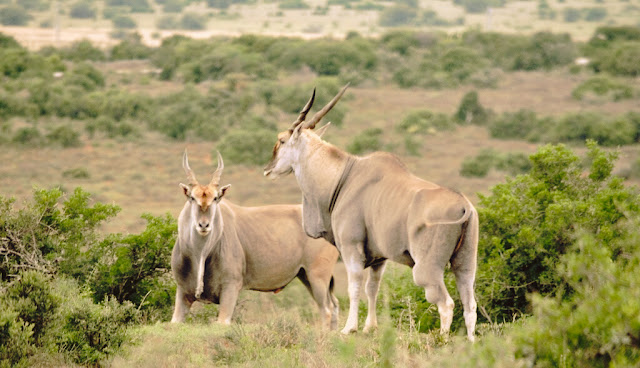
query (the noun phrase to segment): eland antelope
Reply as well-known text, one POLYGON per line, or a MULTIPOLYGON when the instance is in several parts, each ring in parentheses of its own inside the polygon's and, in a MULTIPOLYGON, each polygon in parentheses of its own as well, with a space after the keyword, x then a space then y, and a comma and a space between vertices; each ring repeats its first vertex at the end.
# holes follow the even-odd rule
POLYGON ((182 163, 188 179, 188 184, 180 184, 187 200, 178 218, 178 235, 172 254, 172 272, 177 284, 175 307, 171 322, 182 322, 194 301, 212 302, 220 305, 218 323, 229 324, 241 289, 246 289, 277 293, 295 278, 299 278, 309 291, 318 306, 323 326, 327 328, 337 329, 338 302, 333 293, 334 280, 332 274, 339 255, 335 247, 325 241, 307 237, 301 226, 301 205, 277 205, 258 207, 240 207, 222 198, 231 185, 219 185, 224 163, 218 152, 218 166, 207 186, 199 184, 189 165, 187 153, 185 149, 182 163))
POLYGON ((365 291, 368 299, 368 313, 364 328, 365 332, 377 327, 376 306, 379 284, 388 259, 412 267, 414 283, 424 288, 427 301, 437 305, 441 323, 441 333, 448 334, 452 322, 454 303, 444 284, 444 270, 449 261, 455 276, 463 307, 468 339, 473 341, 477 316, 474 286, 477 263, 478 215, 472 203, 462 194, 421 179, 411 174, 396 156, 388 153, 377 152, 364 157, 355 157, 320 139, 328 124, 314 132, 315 126, 340 98, 346 90, 346 85, 331 101, 308 121, 304 121, 314 101, 315 90, 296 120, 289 129, 278 134, 271 159, 264 169, 264 175, 273 179, 293 172, 303 195, 303 227, 308 236, 316 238, 323 237, 338 247, 348 275, 348 290, 350 302, 348 318, 342 334, 358 330, 358 305, 365 267, 370 269, 365 291))

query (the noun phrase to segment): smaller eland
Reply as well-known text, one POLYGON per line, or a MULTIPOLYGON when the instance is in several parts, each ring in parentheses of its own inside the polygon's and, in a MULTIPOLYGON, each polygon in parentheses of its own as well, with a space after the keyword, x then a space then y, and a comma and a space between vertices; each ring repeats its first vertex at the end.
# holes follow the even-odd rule
POLYGON ((221 156, 218 152, 218 166, 207 186, 199 184, 189 165, 186 149, 183 156, 183 167, 188 177, 188 184, 180 184, 187 200, 178 218, 178 235, 172 254, 172 272, 177 284, 175 306, 172 322, 183 322, 194 301, 211 302, 220 305, 218 323, 229 324, 241 289, 245 289, 277 293, 295 278, 299 278, 309 291, 318 307, 324 328, 337 329, 338 313, 338 302, 333 293, 334 280, 332 274, 339 255, 335 247, 324 241, 307 237, 302 227, 301 205, 277 205, 257 207, 240 207, 222 198, 231 185, 219 186, 224 164, 221 156))

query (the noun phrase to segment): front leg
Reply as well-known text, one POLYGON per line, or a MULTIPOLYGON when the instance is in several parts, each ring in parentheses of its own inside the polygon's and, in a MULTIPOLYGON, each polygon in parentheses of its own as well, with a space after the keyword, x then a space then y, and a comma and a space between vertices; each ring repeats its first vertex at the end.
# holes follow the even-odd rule
POLYGON ((190 311, 193 301, 185 294, 180 286, 178 286, 176 292, 175 304, 173 316, 171 322, 174 323, 180 323, 184 322, 186 314, 190 311))
POLYGON ((240 290, 241 290, 241 285, 233 283, 233 284, 224 285, 220 295, 219 308, 219 312, 217 322, 222 324, 229 325, 236 305, 240 290))
POLYGON ((362 286, 364 270, 364 247, 362 242, 358 242, 351 244, 347 244, 341 248, 342 257, 345 265, 348 276, 348 290, 350 303, 347 322, 341 333, 346 334, 357 331, 358 327, 358 314, 360 295, 360 291, 362 286))

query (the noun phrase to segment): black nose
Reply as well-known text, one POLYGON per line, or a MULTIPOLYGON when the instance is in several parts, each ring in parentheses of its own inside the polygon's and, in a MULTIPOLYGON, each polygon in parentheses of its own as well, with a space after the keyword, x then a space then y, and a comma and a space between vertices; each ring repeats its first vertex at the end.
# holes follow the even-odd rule
POLYGON ((200 227, 205 229, 209 227, 211 225, 208 223, 204 223, 200 222, 199 225, 200 227))

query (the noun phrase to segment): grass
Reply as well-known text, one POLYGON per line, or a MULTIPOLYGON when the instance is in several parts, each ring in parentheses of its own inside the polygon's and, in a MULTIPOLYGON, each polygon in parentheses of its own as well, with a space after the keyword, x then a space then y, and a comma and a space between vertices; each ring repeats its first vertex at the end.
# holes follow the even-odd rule
MULTIPOLYGON (((306 0, 311 8, 302 10, 278 10, 278 3, 260 2, 248 5, 233 5, 226 12, 234 17, 217 17, 218 11, 206 7, 204 2, 196 2, 185 8, 182 12, 195 12, 211 16, 205 31, 181 31, 179 32, 199 39, 217 35, 238 35, 244 33, 252 33, 295 36, 305 38, 315 38, 328 36, 343 37, 351 30, 367 36, 378 36, 387 30, 378 25, 379 11, 362 11, 336 6, 329 7, 327 12, 314 12, 314 8, 326 6, 326 0, 306 0), (314 32, 308 32, 311 26, 314 32), (318 26, 328 24, 332 26, 318 26)), ((452 1, 445 0, 423 1, 419 2, 421 9, 435 10, 439 17, 452 21, 464 17, 464 25, 452 27, 421 27, 426 31, 460 32, 469 27, 476 27, 487 30, 511 33, 531 33, 541 31, 548 31, 568 33, 576 40, 587 40, 593 33, 596 27, 604 23, 619 24, 636 24, 640 10, 626 1, 607 1, 606 6, 609 16, 601 22, 588 22, 584 20, 568 23, 562 20, 562 10, 571 7, 581 9, 605 4, 587 3, 580 0, 548 1, 549 5, 558 14, 554 20, 543 20, 538 18, 537 1, 509 2, 503 7, 493 9, 490 17, 486 14, 467 14, 462 7, 454 5, 452 1)), ((109 35, 112 30, 112 22, 102 18, 102 1, 97 1, 98 20, 72 19, 65 15, 59 17, 60 29, 57 35, 53 28, 45 29, 38 27, 43 20, 54 19, 54 6, 48 11, 36 13, 28 28, 22 27, 0 27, 0 31, 10 34, 34 50, 50 44, 65 45, 84 38, 104 47, 115 44, 109 35)), ((137 30, 149 45, 158 45, 161 39, 176 31, 160 31, 156 29, 156 19, 163 15, 160 6, 154 4, 156 13, 133 14, 138 25, 137 30)))

